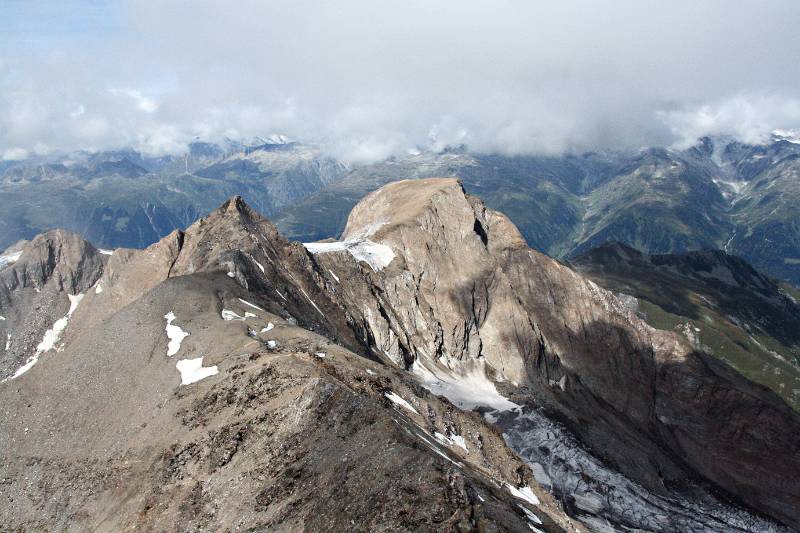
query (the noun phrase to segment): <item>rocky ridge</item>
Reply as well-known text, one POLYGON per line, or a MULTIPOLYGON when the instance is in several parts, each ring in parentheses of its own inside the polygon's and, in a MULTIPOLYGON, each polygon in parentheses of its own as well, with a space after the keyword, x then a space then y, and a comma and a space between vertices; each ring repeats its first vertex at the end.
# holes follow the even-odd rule
MULTIPOLYGON (((545 480, 532 457, 526 466, 481 417, 455 408, 478 409, 503 426, 511 446, 514 420, 535 408, 576 436, 608 468, 620 472, 660 498, 710 500, 720 493, 788 525, 797 519, 798 415, 770 391, 748 381, 716 359, 692 348, 679 334, 652 329, 617 298, 563 264, 529 249, 511 221, 465 193, 457 179, 428 179, 393 183, 367 197, 351 213, 342 241, 303 245, 288 240, 237 197, 183 231, 176 231, 144 251, 115 249, 70 319, 63 352, 48 353, 26 373, 0 386, 3 448, 15 451, 4 472, 3 524, 33 528, 52 523, 97 529, 169 529, 173 527, 321 529, 356 526, 372 529, 580 529, 559 509, 562 504, 576 517, 640 528, 647 520, 622 520, 613 505, 580 503, 561 487, 550 486, 561 505, 539 486, 545 480), (82 490, 69 494, 57 487, 62 477, 82 490)), ((780 529, 779 525, 757 518, 738 520, 734 526, 742 530, 780 529)), ((665 530, 689 530, 693 523, 666 517, 665 530)), ((597 483, 587 471, 586 484, 597 483)))
MULTIPOLYGON (((100 531, 218 529, 341 531, 353 527, 379 531, 418 530, 584 531, 534 479, 529 469, 505 444, 501 434, 477 414, 462 411, 424 389, 408 374, 348 349, 364 352, 345 316, 319 285, 312 258, 301 244, 285 241, 268 221, 235 198, 184 231, 177 231, 144 251, 118 249, 106 256, 79 239, 64 245, 63 258, 79 252, 83 267, 61 277, 62 293, 84 295, 63 333, 63 347, 45 351, 32 367, 0 384, 0 447, 8 452, 0 470, 0 523, 5 530, 88 529, 100 531)), ((32 269, 33 243, 25 247, 17 261, 0 272, 4 277, 32 269)), ((38 311, 17 299, 1 307, 26 320, 38 311)))
POLYGON ((508 218, 487 209, 476 198, 467 196, 456 179, 435 179, 393 183, 366 197, 351 213, 343 239, 362 238, 390 247, 397 258, 380 271, 357 265, 347 253, 315 253, 314 258, 342 306, 370 333, 366 338, 375 351, 426 379, 445 383, 471 375, 477 366, 499 382, 516 403, 538 402, 564 419, 567 425, 614 467, 658 494, 697 490, 687 479, 704 480, 789 525, 796 522, 798 486, 792 479, 798 465, 798 443, 791 434, 800 422, 800 417, 774 393, 748 381, 714 357, 694 349, 680 334, 652 329, 612 294, 560 263, 528 248, 508 218))

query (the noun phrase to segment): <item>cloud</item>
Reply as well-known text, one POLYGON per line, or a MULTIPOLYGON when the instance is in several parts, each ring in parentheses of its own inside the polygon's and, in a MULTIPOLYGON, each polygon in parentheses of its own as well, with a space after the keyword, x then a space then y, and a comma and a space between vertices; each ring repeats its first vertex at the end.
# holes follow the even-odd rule
POLYGON ((705 135, 731 135, 745 142, 754 144, 766 141, 771 133, 782 128, 777 126, 784 124, 800 124, 800 99, 767 95, 740 95, 710 104, 706 104, 693 109, 675 110, 661 113, 664 122, 670 125, 676 137, 675 147, 690 147, 698 137, 705 135))
POLYGON ((800 71, 786 59, 800 56, 800 43, 794 22, 800 19, 800 3, 790 0, 745 3, 722 0, 657 2, 650 0, 593 1, 451 0, 429 1, 301 0, 294 2, 243 0, 234 8, 209 0, 191 2, 130 0, 125 3, 97 3, 92 25, 80 24, 63 13, 82 12, 77 4, 68 10, 52 2, 60 17, 43 17, 41 2, 36 13, 18 12, 27 24, 10 19, 0 51, 0 151, 18 147, 32 152, 37 143, 62 150, 130 146, 159 153, 182 150, 195 135, 208 140, 280 133, 317 142, 338 156, 354 160, 372 160, 419 145, 467 144, 475 150, 509 153, 558 153, 562 151, 685 144, 704 134, 731 134, 751 141, 774 129, 799 128, 800 71), (44 27, 29 27, 38 19, 51 21, 44 27))
POLYGON ((112 89, 109 91, 113 94, 124 95, 130 97, 136 105, 136 108, 146 113, 153 113, 158 110, 158 103, 154 100, 143 95, 139 90, 133 89, 122 90, 116 89, 112 89))
POLYGON ((14 148, 10 148, 5 150, 2 155, 2 160, 7 161, 17 161, 26 159, 29 155, 28 150, 27 150, 18 147, 14 148))

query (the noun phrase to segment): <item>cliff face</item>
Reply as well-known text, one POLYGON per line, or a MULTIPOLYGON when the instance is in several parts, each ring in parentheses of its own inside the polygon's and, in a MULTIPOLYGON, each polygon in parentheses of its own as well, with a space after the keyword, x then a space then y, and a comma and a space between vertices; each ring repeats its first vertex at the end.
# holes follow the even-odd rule
MULTIPOLYGON (((531 525, 548 531, 574 527, 500 435, 473 408, 502 424, 515 415, 530 421, 534 408, 559 421, 607 464, 662 498, 710 499, 718 488, 751 507, 789 525, 799 521, 800 417, 770 391, 747 380, 711 356, 693 349, 679 334, 650 328, 616 297, 563 264, 529 249, 511 221, 465 193, 456 179, 427 179, 393 183, 366 197, 351 213, 342 241, 302 244, 285 240, 270 223, 236 197, 185 230, 175 232, 143 251, 117 249, 101 262, 89 244, 81 255, 85 264, 58 291, 86 294, 66 323, 61 347, 45 351, 29 371, 0 385, 0 448, 11 451, 2 476, 10 480, 2 525, 36 528, 52 524, 100 529, 247 528, 325 529, 331 527, 517 530, 531 525), (71 494, 60 479, 82 488, 71 494)), ((1 309, 25 320, 37 309, 14 301, 1 309)), ((607 520, 601 505, 583 500, 579 507, 607 520)), ((31 268, 24 253, 13 266, 0 267, 0 276, 8 276, 11 268, 31 268)), ((588 470, 580 473, 586 485, 599 483, 588 470)), ((675 524, 661 513, 649 517, 657 523, 675 524)), ((516 442, 522 433, 507 432, 506 438, 516 442)))
POLYGON ((60 337, 58 330, 51 327, 72 312, 84 293, 91 287, 102 274, 106 258, 97 249, 76 234, 63 230, 54 230, 37 236, 29 242, 20 243, 15 252, 7 254, 0 264, 0 356, 0 380, 6 379, 17 371, 31 358, 40 353, 39 345, 46 341, 43 346, 56 343, 60 337))
MULTIPOLYGON (((528 467, 506 446, 500 433, 476 413, 463 412, 424 389, 404 370, 383 365, 346 348, 362 349, 339 306, 327 294, 304 246, 282 239, 270 223, 235 197, 208 217, 146 249, 99 253, 86 242, 59 233, 24 249, 14 264, 0 267, 1 278, 43 284, 56 297, 73 303, 76 293, 82 296, 74 309, 53 311, 66 314, 58 343, 42 351, 22 374, 14 362, 8 380, 0 384, 0 480, 0 530, 180 531, 192 530, 379 531, 415 530, 586 531, 564 514, 559 504, 537 484, 528 467)), ((38 315, 38 304, 15 297, 0 302, 0 312, 15 317, 12 328, 38 315)))
POLYGON ((345 247, 367 242, 374 250, 387 246, 394 258, 380 268, 355 263, 352 255, 329 244, 328 252, 315 249, 314 259, 334 298, 346 309, 374 352, 425 377, 432 373, 442 383, 471 376, 476 370, 505 383, 502 387, 516 402, 539 401, 556 412, 606 460, 656 493, 665 493, 665 486, 686 486, 686 477, 698 477, 714 483, 753 507, 791 524, 800 519, 800 485, 794 480, 800 467, 800 445, 794 436, 800 427, 800 417, 772 392, 745 379, 709 355, 694 350, 679 334, 650 328, 612 294, 562 264, 527 248, 515 227, 504 216, 486 209, 478 200, 465 194, 457 180, 436 179, 393 183, 366 197, 351 213, 343 238, 345 247))

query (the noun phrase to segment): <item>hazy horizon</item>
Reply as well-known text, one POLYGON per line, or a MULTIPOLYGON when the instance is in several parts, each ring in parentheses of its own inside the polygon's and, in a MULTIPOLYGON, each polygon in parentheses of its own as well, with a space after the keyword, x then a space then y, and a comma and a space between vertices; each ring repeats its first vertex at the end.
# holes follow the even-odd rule
POLYGON ((775 129, 800 129, 800 70, 793 58, 800 57, 800 41, 794 23, 800 19, 800 4, 785 0, 748 4, 724 1, 655 3, 628 0, 620 2, 418 2, 307 1, 288 11, 284 2, 246 2, 235 9, 210 2, 26 2, 14 0, 5 4, 0 31, 0 158, 13 161, 32 153, 131 147, 155 154, 181 152, 194 137, 209 141, 278 133, 319 144, 328 152, 349 161, 373 161, 418 146, 467 145, 475 151, 514 154, 545 154, 604 149, 634 149, 645 146, 687 146, 703 135, 729 135, 745 142, 758 142, 775 129))

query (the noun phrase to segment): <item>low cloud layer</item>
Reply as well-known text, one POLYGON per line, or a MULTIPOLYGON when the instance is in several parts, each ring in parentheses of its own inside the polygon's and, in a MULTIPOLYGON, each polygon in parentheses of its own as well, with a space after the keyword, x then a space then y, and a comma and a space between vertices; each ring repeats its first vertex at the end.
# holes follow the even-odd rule
POLYGON ((353 160, 372 160, 416 146, 466 143, 473 150, 512 153, 557 153, 574 150, 689 144, 703 134, 728 134, 756 142, 774 129, 800 129, 800 38, 795 25, 800 18, 800 3, 793 0, 738 2, 724 0, 656 2, 639 0, 534 2, 519 0, 471 1, 246 1, 237 3, 132 1, 122 4, 54 2, 52 6, 11 0, 10 17, 0 25, 0 156, 8 160, 36 152, 133 146, 153 153, 180 152, 192 138, 212 140, 279 133, 317 142, 338 156, 353 160))

